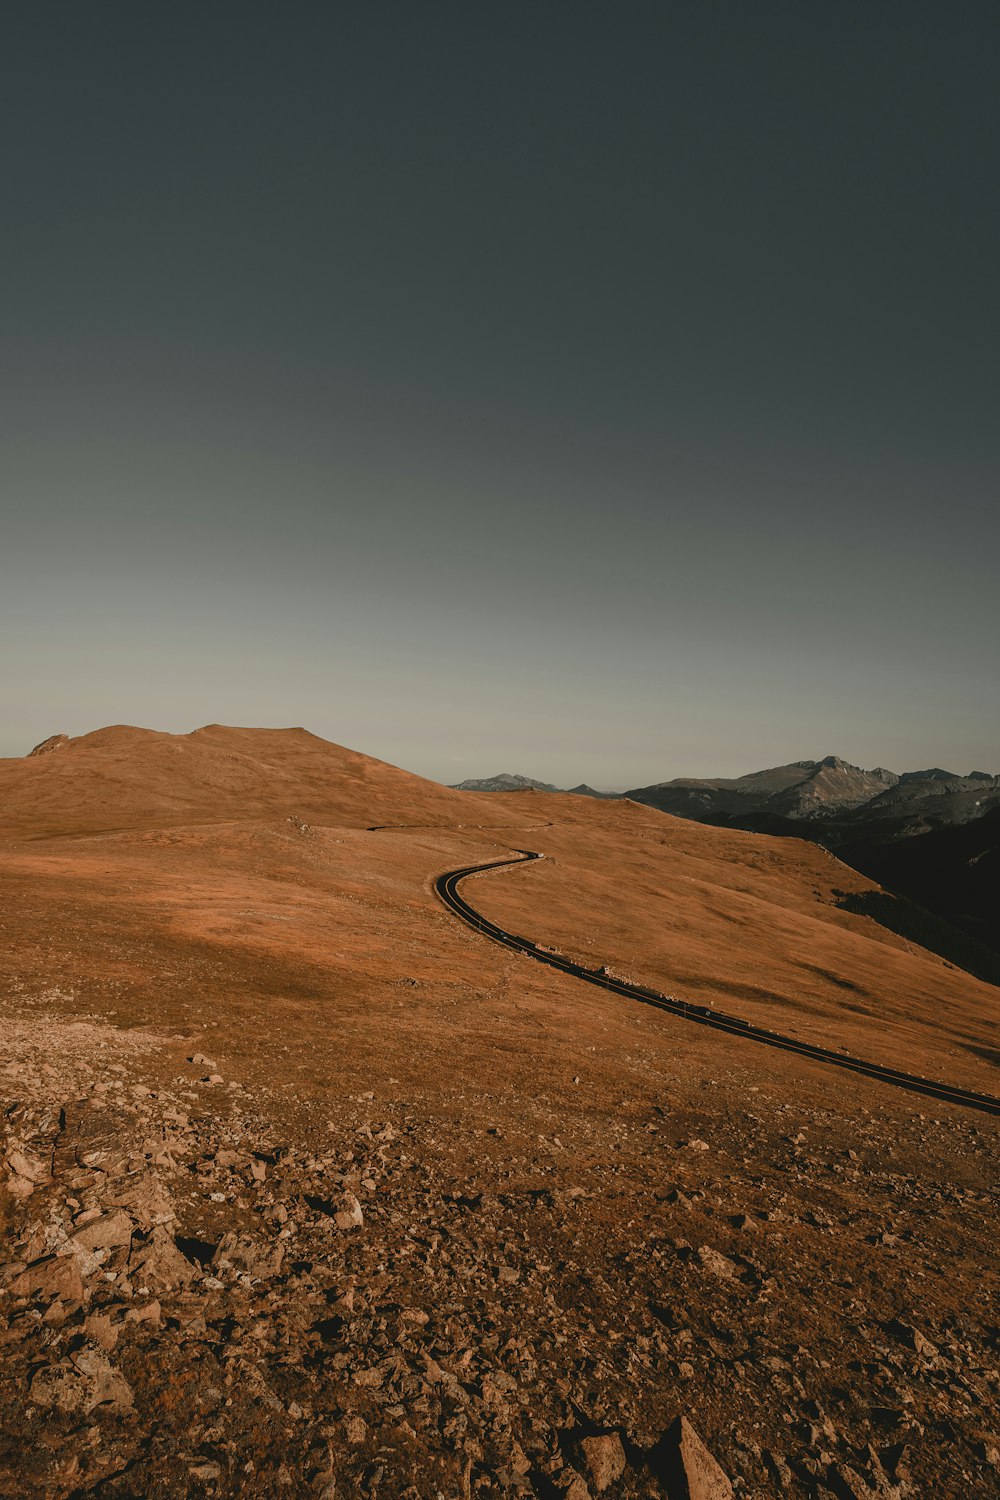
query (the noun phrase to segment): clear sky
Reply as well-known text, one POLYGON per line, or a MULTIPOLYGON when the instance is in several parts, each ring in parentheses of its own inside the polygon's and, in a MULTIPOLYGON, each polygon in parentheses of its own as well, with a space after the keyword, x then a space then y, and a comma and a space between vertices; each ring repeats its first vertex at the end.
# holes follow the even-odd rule
POLYGON ((10 0, 0 14, 0 299, 0 754, 21 754, 42 737, 123 722, 184 731, 206 722, 293 724, 447 782, 509 769, 566 785, 634 786, 680 774, 728 774, 830 752, 867 766, 1000 770, 1000 439, 1000 89, 1000 9, 995 4, 609 3, 131 3, 10 0))

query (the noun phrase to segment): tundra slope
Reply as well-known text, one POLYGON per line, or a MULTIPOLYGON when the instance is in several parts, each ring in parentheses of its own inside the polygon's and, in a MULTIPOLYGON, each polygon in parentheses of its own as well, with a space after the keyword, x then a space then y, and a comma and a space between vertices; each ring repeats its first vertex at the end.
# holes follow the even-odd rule
POLYGON ((703 999, 859 1051, 875 1032, 903 1066, 994 1090, 997 992, 840 906, 838 893, 872 886, 815 846, 698 826, 631 804, 546 794, 477 795, 444 790, 303 733, 212 728, 184 737, 114 729, 0 768, 5 965, 3 1047, 6 1265, 0 1275, 0 1468, 8 1495, 457 1495, 676 1495, 679 1415, 692 1421, 738 1494, 990 1494, 995 1488, 995 1256, 986 1196, 996 1160, 994 1123, 891 1093, 679 1024, 484 942, 438 906, 431 885, 442 871, 537 847, 547 857, 507 876, 472 877, 476 903, 511 930, 660 987, 690 981, 703 999))

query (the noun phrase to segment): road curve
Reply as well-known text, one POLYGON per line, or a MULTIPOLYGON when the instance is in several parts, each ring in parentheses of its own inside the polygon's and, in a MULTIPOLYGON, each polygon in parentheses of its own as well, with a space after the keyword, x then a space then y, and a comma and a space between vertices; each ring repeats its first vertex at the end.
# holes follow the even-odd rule
POLYGON ((701 1025, 858 1074, 923 1096, 1000 1116, 1000 1098, 961 1089, 779 1034, 719 1011, 662 995, 655 991, 617 979, 540 948, 528 939, 509 933, 478 912, 457 891, 461 881, 471 875, 544 857, 530 850, 516 850, 517 858, 492 861, 446 872, 435 880, 434 891, 450 910, 478 932, 501 945, 596 986, 701 1025))

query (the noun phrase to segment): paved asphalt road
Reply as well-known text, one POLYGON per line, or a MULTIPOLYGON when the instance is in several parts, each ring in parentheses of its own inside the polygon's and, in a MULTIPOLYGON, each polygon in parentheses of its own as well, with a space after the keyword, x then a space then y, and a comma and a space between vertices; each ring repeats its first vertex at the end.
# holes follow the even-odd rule
POLYGON ((500 944, 589 983, 696 1023, 774 1048, 778 1048, 821 1063, 863 1075, 910 1092, 1000 1116, 1000 1098, 976 1093, 853 1057, 851 1055, 775 1033, 719 1011, 660 994, 575 963, 559 955, 545 951, 526 938, 509 933, 476 911, 460 894, 457 886, 470 875, 544 857, 532 851, 516 850, 517 858, 470 866, 447 872, 435 880, 435 892, 450 910, 478 932, 500 944))

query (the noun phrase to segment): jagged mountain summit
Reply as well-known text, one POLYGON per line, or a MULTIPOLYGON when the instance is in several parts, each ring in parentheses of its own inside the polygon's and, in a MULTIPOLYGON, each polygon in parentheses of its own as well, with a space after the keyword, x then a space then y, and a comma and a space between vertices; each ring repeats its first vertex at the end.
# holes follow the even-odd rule
POLYGON ((734 823, 763 831, 781 831, 776 825, 779 821, 834 820, 844 825, 843 840, 853 836, 857 820, 897 821, 901 836, 976 817, 1000 799, 1000 778, 977 772, 964 777, 938 769, 900 774, 880 767, 868 771, 831 754, 820 760, 803 760, 733 778, 682 778, 630 790, 626 796, 674 815, 714 823, 734 823))
POLYGON ((861 807, 899 782, 899 776, 882 768, 866 771, 832 755, 819 760, 803 760, 733 778, 680 778, 627 792, 628 797, 676 815, 703 821, 728 818, 766 809, 772 815, 787 818, 804 818, 861 807))
MULTIPOLYGON (((934 829, 966 823, 1000 804, 1000 777, 979 770, 962 775, 939 768, 899 773, 883 767, 864 769, 832 754, 819 759, 805 759, 731 778, 681 777, 621 793, 596 790, 584 782, 568 790, 569 794, 602 799, 625 797, 673 815, 696 821, 771 833, 796 833, 834 847, 873 835, 893 839, 911 837, 934 829)), ((530 791, 566 793, 564 789, 524 775, 503 773, 489 777, 466 779, 450 789, 478 793, 530 791)))

